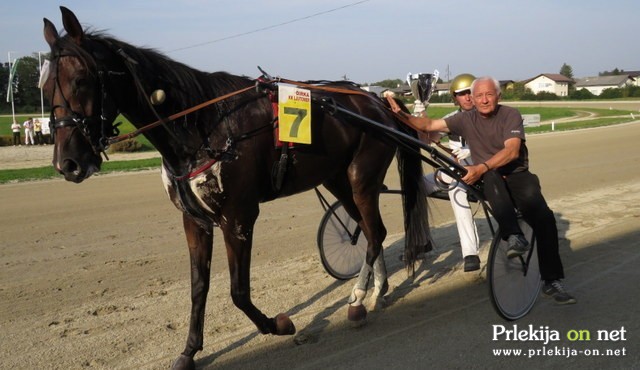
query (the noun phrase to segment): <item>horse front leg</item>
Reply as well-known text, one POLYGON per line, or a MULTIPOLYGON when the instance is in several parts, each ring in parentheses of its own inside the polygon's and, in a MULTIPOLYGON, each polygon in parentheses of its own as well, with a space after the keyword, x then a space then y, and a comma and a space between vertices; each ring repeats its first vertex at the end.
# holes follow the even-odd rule
POLYGON ((209 227, 203 228, 190 217, 186 214, 183 214, 183 222, 190 255, 191 275, 191 299, 192 303, 190 323, 188 337, 185 349, 174 363, 171 369, 178 370, 188 370, 195 369, 195 363, 193 358, 197 352, 203 349, 203 337, 205 310, 206 302, 210 284, 210 272, 213 241, 213 228, 209 227))
POLYGON ((230 276, 230 288, 232 300, 235 306, 244 312, 247 317, 253 322, 262 334, 289 335, 294 334, 296 330, 294 325, 287 314, 281 313, 272 318, 267 317, 252 303, 250 295, 250 269, 253 228, 257 215, 256 211, 256 216, 249 220, 244 217, 244 221, 227 216, 225 224, 221 225, 225 240, 230 276))

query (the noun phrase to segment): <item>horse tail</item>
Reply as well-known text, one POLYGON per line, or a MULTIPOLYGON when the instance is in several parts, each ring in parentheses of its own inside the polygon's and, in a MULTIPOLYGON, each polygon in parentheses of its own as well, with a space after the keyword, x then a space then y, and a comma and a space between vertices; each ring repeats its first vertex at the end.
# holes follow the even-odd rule
MULTIPOLYGON (((405 239, 404 257, 405 265, 414 275, 415 271, 415 263, 418 259, 419 254, 429 252, 433 247, 433 243, 430 232, 426 189, 424 185, 422 161, 419 155, 420 147, 414 147, 413 150, 399 148, 396 154, 402 192, 402 201, 404 217, 405 239)), ((400 123, 400 127, 404 132, 417 138, 417 132, 405 125, 400 123)), ((396 100, 401 108, 409 112, 402 102, 396 100)))
POLYGON ((402 191, 402 201, 404 217, 405 239, 404 258, 405 266, 415 274, 415 269, 414 265, 417 260, 420 253, 426 253, 432 249, 432 242, 429 225, 427 199, 423 180, 422 161, 416 154, 403 150, 398 150, 397 155, 398 170, 400 175, 400 180, 402 191))

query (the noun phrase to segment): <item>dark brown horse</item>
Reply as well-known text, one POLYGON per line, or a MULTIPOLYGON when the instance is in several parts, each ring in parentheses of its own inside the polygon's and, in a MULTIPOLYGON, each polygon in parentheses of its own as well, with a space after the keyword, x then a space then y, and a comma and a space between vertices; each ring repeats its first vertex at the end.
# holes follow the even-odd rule
MULTIPOLYGON (((186 348, 174 364, 175 369, 195 368, 193 357, 202 348, 205 306, 209 285, 214 226, 221 228, 227 252, 233 303, 253 321, 261 333, 288 335, 295 333, 293 322, 284 314, 268 317, 255 307, 250 298, 250 263, 254 223, 258 216, 260 203, 308 190, 322 184, 340 200, 354 219, 358 220, 368 241, 366 260, 349 299, 348 318, 354 321, 363 321, 366 314, 363 304, 370 278, 374 277, 374 296, 383 296, 387 290, 387 278, 381 251, 386 232, 379 211, 379 190, 397 147, 393 143, 355 119, 327 113, 318 101, 329 98, 341 106, 392 128, 402 126, 379 98, 366 94, 352 84, 332 83, 324 85, 343 91, 312 90, 312 143, 291 149, 281 187, 274 186, 272 171, 282 152, 274 147, 272 106, 268 94, 254 87, 256 80, 224 73, 207 73, 195 70, 151 50, 135 47, 104 34, 85 32, 73 12, 61 7, 65 34, 60 36, 51 21, 44 19, 44 38, 51 48, 51 69, 44 88, 52 106, 51 123, 55 138, 53 165, 68 180, 78 184, 100 169, 103 153, 111 137, 116 135, 113 121, 120 112, 138 127, 235 91, 243 92, 173 120, 162 120, 162 124, 144 134, 163 157, 162 177, 170 199, 182 213, 191 264, 191 319, 186 348), (166 92, 165 100, 158 96, 151 104, 148 94, 156 89, 166 92)), ((418 191, 423 172, 418 156, 398 154, 398 160, 405 197, 406 253, 411 258, 429 242, 425 199, 418 191)))

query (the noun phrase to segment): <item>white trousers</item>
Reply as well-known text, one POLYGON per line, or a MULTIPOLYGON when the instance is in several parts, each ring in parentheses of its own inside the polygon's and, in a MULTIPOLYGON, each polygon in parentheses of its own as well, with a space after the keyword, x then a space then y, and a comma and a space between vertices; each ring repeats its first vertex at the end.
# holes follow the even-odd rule
MULTIPOLYGON (((465 184, 460 184, 448 191, 448 193, 455 218, 460 241, 463 258, 469 255, 478 255, 479 251, 479 239, 476 226, 467 196, 467 190, 465 184)), ((427 193, 431 194, 442 189, 435 182, 435 173, 430 173, 424 177, 427 193)), ((454 180, 449 176, 439 171, 439 177, 442 182, 449 184, 454 180)))
POLYGON ((27 145, 32 144, 30 145, 34 145, 34 141, 33 130, 25 130, 25 144, 27 145))

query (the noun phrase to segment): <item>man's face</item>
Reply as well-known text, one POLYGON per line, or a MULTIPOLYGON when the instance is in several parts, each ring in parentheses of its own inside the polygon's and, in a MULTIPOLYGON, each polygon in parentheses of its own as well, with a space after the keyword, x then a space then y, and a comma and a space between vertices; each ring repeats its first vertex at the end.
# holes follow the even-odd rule
POLYGON ((471 96, 470 90, 465 90, 454 94, 454 98, 457 106, 458 105, 459 106, 461 110, 466 111, 471 110, 473 107, 473 102, 471 96))
POLYGON ((477 111, 483 116, 487 116, 491 115, 496 108, 500 97, 492 81, 481 81, 476 83, 472 97, 472 100, 475 106, 477 111))

